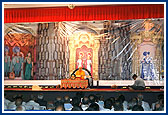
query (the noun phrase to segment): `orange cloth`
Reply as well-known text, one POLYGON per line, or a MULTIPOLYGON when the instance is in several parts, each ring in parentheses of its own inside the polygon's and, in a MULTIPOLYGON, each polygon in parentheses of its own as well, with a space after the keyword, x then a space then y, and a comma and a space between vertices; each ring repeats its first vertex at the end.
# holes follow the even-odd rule
POLYGON ((76 77, 79 77, 79 75, 81 79, 84 79, 85 73, 84 71, 79 71, 79 70, 75 73, 76 77))

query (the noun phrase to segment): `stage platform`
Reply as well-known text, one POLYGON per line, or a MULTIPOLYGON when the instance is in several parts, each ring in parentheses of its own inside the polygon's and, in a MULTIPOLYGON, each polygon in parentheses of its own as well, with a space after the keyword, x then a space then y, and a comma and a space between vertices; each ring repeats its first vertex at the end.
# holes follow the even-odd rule
MULTIPOLYGON (((59 85, 61 84, 61 80, 21 80, 17 79, 19 80, 4 80, 4 85, 45 85, 43 86, 48 85, 52 85, 54 86, 59 85)), ((114 85, 119 86, 125 86, 132 85, 134 82, 134 80, 100 80, 98 81, 94 80, 93 82, 93 86, 110 86, 114 85)), ((156 80, 152 81, 145 81, 145 85, 148 86, 164 86, 164 81, 156 80)))
POLYGON ((144 90, 131 90, 127 88, 129 87, 121 87, 121 86, 116 88, 106 87, 96 87, 84 89, 79 88, 77 89, 78 88, 75 89, 71 88, 67 89, 61 88, 57 88, 57 86, 40 86, 41 89, 32 89, 32 86, 5 86, 4 90, 7 91, 46 91, 44 92, 48 91, 63 92, 76 92, 80 91, 85 92, 164 92, 164 87, 146 87, 146 89, 144 90))

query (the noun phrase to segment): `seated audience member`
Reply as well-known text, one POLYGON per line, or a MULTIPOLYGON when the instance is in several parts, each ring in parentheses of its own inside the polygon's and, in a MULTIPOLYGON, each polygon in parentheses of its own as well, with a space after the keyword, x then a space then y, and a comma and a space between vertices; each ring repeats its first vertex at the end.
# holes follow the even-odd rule
POLYGON ((64 99, 64 105, 65 111, 70 111, 72 108, 72 103, 71 105, 69 96, 65 96, 64 99))
POLYGON ((159 94, 157 98, 157 101, 154 103, 152 103, 152 110, 156 109, 155 108, 155 105, 157 104, 161 104, 164 108, 164 103, 162 103, 162 100, 164 102, 164 95, 163 94, 159 94))
POLYGON ((63 103, 63 100, 61 96, 57 96, 55 102, 55 103, 59 103, 57 102, 62 103, 63 103))
POLYGON ((157 103, 156 102, 155 107, 153 111, 164 111, 164 107, 159 103, 157 103))
POLYGON ((144 111, 150 111, 151 110, 148 102, 146 102, 143 100, 143 96, 140 92, 140 95, 139 93, 137 97, 138 103, 138 105, 141 105, 143 107, 144 111))
POLYGON ((23 102, 22 98, 18 97, 17 97, 15 101, 15 104, 10 104, 8 105, 8 109, 12 110, 16 110, 17 106, 21 106, 22 105, 23 106, 24 105, 23 102))
POLYGON ((97 95, 98 101, 99 102, 97 102, 100 108, 103 108, 104 106, 104 96, 102 95, 97 95))
POLYGON ((84 112, 89 106, 89 101, 88 97, 85 96, 82 100, 82 104, 81 107, 83 110, 84 112))
POLYGON ((114 111, 123 111, 124 109, 123 108, 123 104, 118 100, 116 100, 114 106, 114 111))
POLYGON ((111 99, 106 99, 108 100, 105 100, 104 104, 104 108, 102 109, 99 110, 101 111, 114 111, 114 109, 112 109, 112 106, 113 104, 111 99))
POLYGON ((14 110, 16 106, 15 103, 17 96, 18 95, 13 95, 12 97, 12 101, 8 103, 7 108, 10 109, 14 110))
POLYGON ((30 100, 26 103, 25 108, 26 106, 26 110, 40 110, 40 106, 36 101, 36 99, 34 95, 33 94, 30 96, 30 100))
POLYGON ((135 74, 131 77, 135 80, 135 81, 133 85, 129 87, 129 89, 140 90, 144 90, 145 88, 145 84, 144 80, 139 77, 135 74))
POLYGON ((26 108, 22 105, 18 106, 17 105, 16 111, 26 111, 26 108))
MULTIPOLYGON (((52 112, 55 108, 54 103, 52 101, 48 101, 47 104, 46 109, 48 110, 52 110, 52 112)), ((61 104, 59 102, 56 106, 57 106, 61 104)))
POLYGON ((119 100, 123 105, 124 111, 127 111, 127 106, 128 102, 126 101, 125 100, 125 96, 123 95, 119 95, 118 99, 116 100, 119 100))
POLYGON ((100 111, 99 105, 96 103, 91 103, 87 109, 85 110, 88 111, 100 111))
POLYGON ((132 111, 144 111, 143 107, 140 105, 134 105, 132 109, 132 111))
POLYGON ((137 98, 131 98, 128 102, 128 106, 127 104, 128 108, 127 106, 128 110, 128 111, 132 111, 133 106, 137 105, 138 103, 138 102, 137 98))
POLYGON ((40 93, 37 98, 37 101, 35 102, 39 103, 40 106, 46 106, 47 105, 47 101, 44 100, 44 95, 41 93, 40 93))
POLYGON ((11 101, 7 99, 7 95, 5 93, 4 96, 4 103, 7 107, 8 105, 11 101))
POLYGON ((61 105, 57 105, 55 108, 55 111, 65 111, 65 109, 63 105, 64 104, 59 104, 61 105))
POLYGON ((78 110, 81 110, 82 111, 81 105, 81 101, 80 98, 76 97, 73 97, 72 100, 72 105, 73 107, 71 111, 74 111, 75 111, 78 107, 78 110), (74 109, 75 109, 75 110, 74 110, 74 109))
POLYGON ((96 101, 96 96, 94 94, 91 94, 88 96, 89 100, 90 103, 95 103, 96 101))

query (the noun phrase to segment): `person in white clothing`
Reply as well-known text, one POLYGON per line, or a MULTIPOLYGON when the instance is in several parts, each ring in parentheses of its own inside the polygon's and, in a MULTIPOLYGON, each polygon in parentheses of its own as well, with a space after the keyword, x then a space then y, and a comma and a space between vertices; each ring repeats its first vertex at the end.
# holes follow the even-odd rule
POLYGON ((89 72, 91 72, 91 68, 92 64, 91 55, 92 54, 88 53, 86 64, 87 70, 89 70, 89 72))
POLYGON ((31 94, 30 101, 26 103, 25 108, 26 106, 26 110, 40 110, 40 105, 39 104, 35 102, 35 98, 36 99, 34 95, 32 95, 31 94))
POLYGON ((143 100, 143 96, 140 92, 140 95, 139 93, 137 97, 138 103, 138 105, 141 105, 143 107, 144 111, 151 111, 151 109, 148 102, 146 102, 143 100))
POLYGON ((85 96, 82 100, 81 108, 82 108, 84 112, 89 106, 89 98, 85 96))

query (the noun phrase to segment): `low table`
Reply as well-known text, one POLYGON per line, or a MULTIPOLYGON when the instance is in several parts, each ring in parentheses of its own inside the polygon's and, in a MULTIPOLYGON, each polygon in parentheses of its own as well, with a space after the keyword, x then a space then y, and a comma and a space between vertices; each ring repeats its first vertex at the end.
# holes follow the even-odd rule
POLYGON ((87 88, 88 86, 88 80, 74 79, 76 80, 68 79, 63 79, 65 80, 61 80, 61 88, 66 88, 64 89, 69 88, 87 88))

